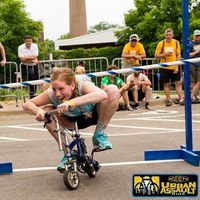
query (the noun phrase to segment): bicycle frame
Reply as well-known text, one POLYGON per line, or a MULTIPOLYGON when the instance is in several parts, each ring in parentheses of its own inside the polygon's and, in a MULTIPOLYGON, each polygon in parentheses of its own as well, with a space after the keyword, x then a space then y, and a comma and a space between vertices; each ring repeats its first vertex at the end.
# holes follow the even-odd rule
POLYGON ((75 127, 74 130, 75 134, 69 134, 69 129, 66 128, 60 124, 59 123, 58 119, 55 114, 54 111, 49 112, 49 113, 52 117, 55 123, 56 129, 55 128, 54 132, 57 132, 58 138, 58 142, 59 150, 65 152, 68 158, 76 156, 76 157, 80 158, 84 156, 86 152, 83 152, 83 150, 81 147, 81 139, 78 128, 77 122, 75 119, 74 122, 75 127), (65 141, 64 140, 65 145, 63 146, 66 148, 63 148, 61 136, 61 134, 63 134, 65 141), (69 135, 73 138, 72 142, 69 142, 69 138, 66 136, 69 135), (72 152, 75 146, 76 148, 77 146, 77 153, 72 152), (60 127, 62 127, 63 131, 61 131, 60 127))
POLYGON ((73 131, 70 130, 61 125, 55 113, 58 111, 54 110, 46 113, 45 114, 46 121, 44 125, 45 126, 53 121, 55 122, 55 130, 52 130, 57 133, 58 137, 58 143, 59 149, 60 151, 64 151, 66 158, 67 156, 67 162, 65 163, 65 167, 66 168, 58 170, 62 173, 64 173, 63 178, 65 184, 68 189, 72 190, 77 189, 77 188, 79 184, 79 178, 78 171, 83 173, 87 173, 90 178, 96 177, 96 173, 100 168, 99 162, 93 159, 93 155, 94 151, 89 157, 87 154, 87 149, 83 138, 80 137, 79 131, 76 118, 74 121, 74 127, 73 131), (72 141, 70 142, 68 135, 72 136, 72 141), (65 136, 64 137, 64 142, 62 142, 61 135, 65 136))

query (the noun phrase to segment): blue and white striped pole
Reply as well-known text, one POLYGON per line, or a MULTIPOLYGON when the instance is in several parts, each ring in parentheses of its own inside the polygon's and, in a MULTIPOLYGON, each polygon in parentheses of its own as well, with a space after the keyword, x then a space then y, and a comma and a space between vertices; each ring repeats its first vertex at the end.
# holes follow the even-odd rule
MULTIPOLYGON (((170 62, 166 63, 162 63, 150 65, 148 65, 137 67, 127 68, 115 70, 106 71, 93 73, 89 73, 81 75, 75 75, 78 76, 86 76, 92 78, 104 76, 109 75, 118 74, 127 73, 135 71, 146 70, 151 69, 155 69, 163 67, 166 67, 174 65, 184 65, 188 63, 195 63, 200 62, 200 58, 195 58, 193 59, 189 59, 178 61, 170 62)), ((26 87, 32 85, 40 85, 46 83, 50 83, 50 79, 48 77, 47 79, 37 80, 32 81, 28 81, 17 83, 4 84, 0 85, 0 89, 4 89, 22 87, 26 87)))

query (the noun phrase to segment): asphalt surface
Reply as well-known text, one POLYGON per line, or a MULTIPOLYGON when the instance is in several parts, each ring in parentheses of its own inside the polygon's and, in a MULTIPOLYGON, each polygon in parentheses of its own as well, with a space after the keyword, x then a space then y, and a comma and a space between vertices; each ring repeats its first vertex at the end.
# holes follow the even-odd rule
MULTIPOLYGON (((100 152, 95 154, 95 159, 99 161, 102 167, 95 178, 90 178, 85 174, 80 174, 80 184, 78 189, 74 191, 69 191, 65 186, 63 182, 63 175, 56 171, 56 167, 63 154, 58 151, 58 147, 56 143, 44 128, 42 123, 38 123, 33 116, 23 112, 21 105, 17 108, 12 104, 3 104, 4 108, 0 110, 0 147, 1 151, 0 158, 0 163, 12 162, 13 166, 13 174, 0 175, 0 200, 55 200, 59 199, 90 200, 104 200, 155 199, 151 197, 145 198, 137 198, 132 196, 132 176, 135 174, 195 174, 200 175, 200 167, 195 167, 182 160, 176 160, 156 161, 150 162, 144 161, 144 151, 148 150, 169 149, 180 149, 180 145, 185 144, 185 123, 184 106, 174 105, 171 107, 165 107, 163 99, 153 100, 151 104, 154 111, 146 111, 142 105, 141 110, 135 111, 120 111, 116 112, 107 129, 107 133, 113 145, 113 149, 108 151, 100 152)), ((200 104, 192 105, 192 115, 193 121, 192 125, 193 133, 193 148, 200 151, 200 104)), ((92 146, 91 138, 95 127, 90 127, 81 131, 82 136, 86 139, 88 152, 91 152, 92 146)), ((161 197, 156 199, 170 199, 161 197)), ((172 200, 181 199, 177 197, 172 200)), ((183 198, 186 200, 192 198, 183 198)))

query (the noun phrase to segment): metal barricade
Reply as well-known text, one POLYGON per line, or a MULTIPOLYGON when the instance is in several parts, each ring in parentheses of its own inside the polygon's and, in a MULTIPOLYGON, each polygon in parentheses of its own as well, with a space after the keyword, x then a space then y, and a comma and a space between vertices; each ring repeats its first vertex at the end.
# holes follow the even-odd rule
MULTIPOLYGON (((150 80, 152 84, 152 90, 154 91, 158 91, 162 89, 161 85, 160 84, 160 77, 159 68, 157 69, 152 69, 144 70, 144 73, 147 75, 150 80)), ((157 59, 153 58, 144 58, 140 63, 141 66, 150 65, 159 63, 159 61, 157 59)), ((118 66, 119 69, 124 68, 125 59, 123 58, 115 58, 114 60, 113 58, 112 65, 114 65, 118 66)), ((125 74, 124 76, 124 82, 125 80, 125 74)), ((129 67, 133 67, 135 66, 131 66, 129 67)))
MULTIPOLYGON (((69 59, 49 60, 45 60, 39 61, 38 65, 36 66, 32 66, 34 65, 20 63, 19 67, 20 79, 21 83, 23 81, 28 81, 28 67, 37 67, 38 69, 38 78, 41 79, 49 78, 54 67, 68 67, 74 70, 76 66, 81 65, 79 64, 83 65, 86 71, 86 73, 96 72, 100 72, 104 70, 105 70, 109 63, 107 58, 105 57, 96 57, 92 58, 85 58, 69 59), (22 67, 23 65, 24 67, 24 68, 22 67)), ((92 80, 96 85, 100 86, 101 81, 101 77, 94 77, 96 78, 92 78, 92 80)), ((25 95, 24 93, 22 96, 25 102, 25 97, 28 96, 28 90, 25 95)), ((42 87, 37 87, 37 89, 40 93, 41 88, 42 87)))
MULTIPOLYGON (((0 66, 0 84, 9 84, 14 83, 19 81, 19 76, 17 63, 13 62, 5 62, 7 63, 3 66, 0 66)), ((11 98, 15 98, 16 104, 17 108, 18 107, 19 93, 19 88, 9 88, 0 91, 0 98, 7 99, 11 98)))

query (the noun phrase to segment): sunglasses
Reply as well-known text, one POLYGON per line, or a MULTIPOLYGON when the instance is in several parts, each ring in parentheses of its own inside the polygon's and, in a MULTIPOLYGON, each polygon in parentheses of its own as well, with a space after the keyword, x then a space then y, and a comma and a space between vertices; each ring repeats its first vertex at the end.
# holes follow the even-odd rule
POLYGON ((132 39, 131 42, 137 42, 137 39, 132 39))

